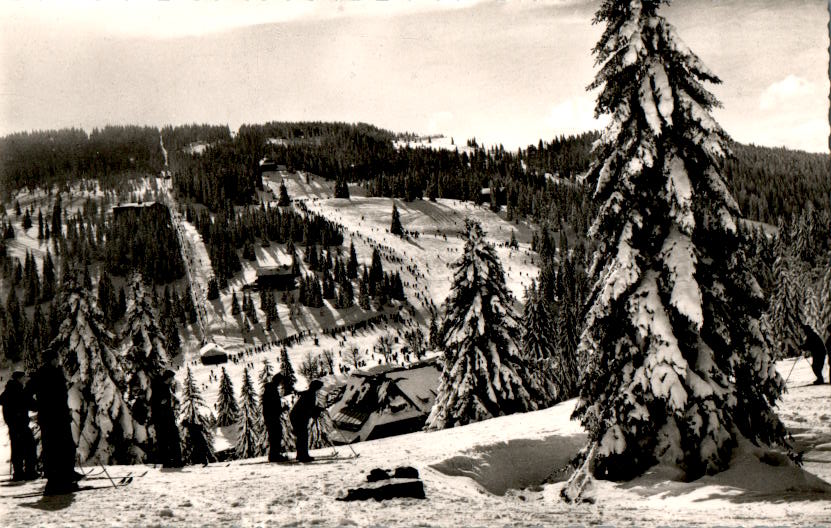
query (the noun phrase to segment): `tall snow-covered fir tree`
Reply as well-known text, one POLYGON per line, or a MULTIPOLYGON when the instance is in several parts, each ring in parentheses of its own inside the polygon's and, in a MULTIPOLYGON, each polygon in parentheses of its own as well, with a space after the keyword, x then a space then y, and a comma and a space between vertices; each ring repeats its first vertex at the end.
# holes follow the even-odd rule
MULTIPOLYGON (((263 416, 262 412, 263 406, 263 396, 265 393, 265 386, 274 374, 274 370, 268 359, 263 359, 263 366, 258 375, 259 391, 260 396, 258 403, 257 411, 261 417, 263 416)), ((262 424, 260 436, 258 440, 258 447, 261 453, 266 453, 268 448, 268 438, 267 436, 264 421, 262 424)))
POLYGON ((804 302, 806 298, 800 284, 800 275, 808 275, 801 262, 794 253, 794 242, 791 237, 787 226, 784 222, 780 222, 775 248, 776 257, 773 267, 774 282, 766 317, 768 321, 779 357, 793 356, 799 353, 799 347, 803 340, 803 331, 801 325, 805 320, 803 312, 804 302))
POLYGON ((284 181, 282 179, 279 187, 279 191, 278 206, 282 207, 290 205, 291 201, 287 192, 287 189, 284 181))
POLYGON ((801 324, 804 320, 803 315, 803 297, 799 282, 799 278, 792 268, 793 263, 789 263, 778 257, 774 266, 774 274, 775 278, 774 289, 771 295, 767 316, 776 348, 781 357, 798 354, 803 335, 801 324))
POLYGON ((235 396, 232 382, 224 367, 221 370, 221 375, 220 382, 217 405, 217 418, 216 425, 220 427, 230 426, 237 422, 239 414, 239 408, 235 396))
POLYGON ((121 359, 114 349, 114 337, 106 328, 103 312, 96 306, 91 289, 83 286, 89 280, 80 278, 77 266, 67 263, 63 277, 61 314, 63 318, 58 334, 50 345, 58 354, 68 382, 69 404, 72 421, 72 432, 77 444, 77 452, 82 462, 94 460, 101 463, 131 463, 142 459, 144 455, 138 444, 147 440, 135 423, 125 396, 125 375, 121 359))
POLYGON ((287 348, 283 347, 281 350, 280 371, 283 377, 282 395, 293 394, 295 391, 295 386, 297 378, 289 357, 287 348))
POLYGON ((391 218, 390 233, 397 236, 403 236, 403 227, 401 223, 400 216, 397 207, 395 203, 393 203, 391 218))
POLYGON ((528 291, 522 321, 522 331, 521 352, 528 363, 529 372, 535 379, 535 385, 541 389, 539 396, 540 406, 548 406, 574 395, 577 384, 577 367, 573 357, 569 358, 556 346, 553 320, 546 303, 536 285, 532 284, 528 291))
MULTIPOLYGON (((123 355, 126 389, 126 398, 135 421, 146 430, 151 421, 150 412, 151 380, 163 372, 167 364, 166 342, 158 323, 158 317, 152 305, 152 299, 147 293, 140 274, 136 273, 130 279, 129 285, 130 299, 125 317, 126 322, 122 332, 122 342, 126 344, 126 349, 123 355)), ((152 441, 152 429, 148 436, 148 440, 152 441)))
POLYGON ((261 444, 262 428, 262 415, 259 408, 257 394, 247 367, 243 371, 243 378, 240 397, 239 430, 235 451, 238 458, 250 458, 262 454, 261 444))
MULTIPOLYGON (((525 363, 517 353, 518 325, 512 297, 506 285, 502 266, 494 249, 485 239, 481 225, 469 219, 465 222, 467 239, 462 257, 456 262, 451 292, 445 303, 443 318, 440 325, 438 341, 443 350, 441 378, 436 401, 426 424, 427 429, 442 429, 479 421, 497 416, 537 409, 537 404, 526 385, 533 380, 528 374, 525 363)), ((531 386, 532 392, 539 389, 531 386)))
POLYGON ((206 464, 216 460, 213 448, 213 435, 208 423, 207 415, 202 412, 207 410, 204 400, 199 390, 190 368, 188 366, 183 386, 182 397, 179 412, 179 417, 182 428, 183 460, 188 464, 206 464))
POLYGON ((624 479, 636 476, 658 461, 675 467, 688 479, 726 469, 739 434, 757 443, 786 443, 786 432, 773 407, 785 386, 769 354, 769 340, 759 327, 765 299, 755 279, 746 268, 736 227, 740 213, 719 172, 728 150, 728 137, 709 113, 719 103, 701 83, 720 82, 680 40, 674 29, 657 11, 666 0, 603 0, 593 21, 607 25, 594 51, 600 70, 591 88, 600 88, 595 113, 611 115, 611 121, 594 148, 595 160, 586 176, 601 207, 588 233, 599 243, 590 271, 593 284, 580 350, 589 357, 575 413, 590 434, 586 462, 564 489, 565 498, 577 498, 588 471, 601 478, 624 479))

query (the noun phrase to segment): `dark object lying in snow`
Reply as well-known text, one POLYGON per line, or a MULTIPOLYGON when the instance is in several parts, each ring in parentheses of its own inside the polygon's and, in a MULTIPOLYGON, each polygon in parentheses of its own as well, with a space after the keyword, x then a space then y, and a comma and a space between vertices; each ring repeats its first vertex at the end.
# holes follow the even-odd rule
POLYGON ((410 466, 403 466, 401 467, 397 467, 394 472, 393 478, 403 478, 418 479, 419 475, 418 470, 410 466))
POLYGON ((378 468, 371 470, 367 477, 368 484, 358 488, 347 490, 347 495, 336 500, 345 501, 368 500, 372 499, 379 501, 396 498, 415 498, 422 499, 426 498, 422 481, 418 478, 419 474, 415 468, 409 467, 398 467, 391 477, 388 471, 378 468))
POLYGON ((383 480, 389 480, 391 477, 387 470, 383 470, 379 468, 375 468, 370 471, 366 478, 367 482, 375 482, 383 480))

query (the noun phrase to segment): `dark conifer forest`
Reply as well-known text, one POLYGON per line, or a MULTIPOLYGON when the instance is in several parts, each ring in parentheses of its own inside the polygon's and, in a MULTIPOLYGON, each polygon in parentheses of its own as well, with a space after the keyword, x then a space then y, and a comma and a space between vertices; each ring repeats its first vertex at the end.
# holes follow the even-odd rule
MULTIPOLYGON (((470 148, 459 151, 395 147, 394 140, 409 137, 365 124, 309 122, 271 123, 244 126, 233 136, 227 126, 191 125, 164 128, 111 126, 89 132, 73 129, 17 133, 0 138, 0 185, 7 197, 14 190, 61 184, 85 178, 97 178, 105 188, 117 185, 120 179, 158 173, 164 166, 162 138, 177 191, 216 212, 231 204, 253 203, 254 191, 262 188, 258 162, 267 156, 291 171, 301 170, 329 179, 364 184, 370 195, 412 199, 453 198, 506 207, 508 216, 567 223, 581 233, 592 208, 578 177, 587 170, 591 157, 591 146, 598 136, 594 132, 542 141, 514 152, 498 146, 485 149, 469 139, 470 148), (481 193, 483 188, 493 189, 489 198, 481 193)), ((816 210, 828 210, 831 185, 829 155, 732 143, 733 156, 725 167, 725 177, 746 219, 775 224, 778 217, 788 218, 811 202, 816 210)))
POLYGON ((166 205, 156 204, 150 207, 133 207, 123 208, 114 217, 105 236, 106 242, 103 249, 104 258, 107 269, 113 274, 126 276, 133 270, 139 270, 145 278, 158 283, 165 283, 182 277, 184 273, 179 244, 172 226, 166 205))

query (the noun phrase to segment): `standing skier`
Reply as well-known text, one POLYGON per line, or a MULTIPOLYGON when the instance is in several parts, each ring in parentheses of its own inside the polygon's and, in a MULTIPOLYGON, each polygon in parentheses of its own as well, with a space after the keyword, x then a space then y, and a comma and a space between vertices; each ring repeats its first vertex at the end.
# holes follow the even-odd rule
POLYGON ((12 480, 17 481, 32 480, 38 477, 36 469, 37 461, 35 441, 29 425, 29 416, 30 398, 23 385, 24 372, 15 371, 7 383, 3 392, 0 396, 0 403, 3 407, 3 417, 8 427, 11 449, 11 458, 14 472, 12 480))
POLYGON ((307 390, 302 392, 290 412, 290 418, 296 439, 296 457, 299 462, 309 462, 314 459, 308 455, 308 448, 309 422, 321 414, 324 409, 317 404, 317 393, 323 386, 323 382, 319 380, 313 380, 310 384, 307 390))
POLYGON ((80 476, 74 470, 76 446, 71 429, 71 417, 68 402, 68 395, 64 373, 59 364, 57 351, 48 348, 44 353, 43 364, 35 374, 28 387, 36 401, 37 418, 41 434, 42 460, 47 483, 44 490, 45 495, 68 493, 78 489, 76 482, 80 476))
POLYGON ((822 340, 808 324, 802 323, 803 331, 805 335, 805 339, 801 347, 802 349, 810 354, 812 358, 812 369, 817 379, 812 384, 819 385, 824 383, 822 372, 826 357, 826 347, 822 340))
POLYGON ((279 373, 272 376, 269 382, 264 385, 262 397, 262 406, 263 418, 267 431, 269 448, 268 459, 271 462, 283 461, 287 459, 282 453, 281 445, 282 437, 282 425, 281 421, 282 407, 280 388, 285 378, 279 373))
POLYGON ((173 393, 173 385, 176 375, 170 370, 166 370, 162 375, 154 378, 151 387, 151 419, 156 435, 156 461, 161 463, 164 468, 177 468, 183 466, 180 435, 175 419, 173 393))

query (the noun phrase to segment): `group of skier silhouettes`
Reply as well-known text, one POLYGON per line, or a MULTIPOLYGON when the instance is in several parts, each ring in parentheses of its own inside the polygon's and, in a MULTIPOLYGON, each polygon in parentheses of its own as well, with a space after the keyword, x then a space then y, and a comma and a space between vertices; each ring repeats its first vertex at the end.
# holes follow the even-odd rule
POLYGON ((39 477, 35 439, 29 425, 29 410, 36 410, 40 434, 42 467, 47 483, 43 494, 65 493, 77 489, 77 481, 84 476, 75 471, 76 446, 71 432, 71 419, 66 381, 55 350, 47 350, 44 354, 42 366, 34 373, 28 383, 24 384, 25 374, 15 370, 0 397, 0 403, 3 407, 3 416, 9 431, 14 481, 32 480, 39 477))
MULTIPOLYGON (((24 372, 15 370, 0 397, 0 402, 10 438, 13 481, 27 481, 39 478, 37 444, 30 425, 29 411, 36 410, 41 444, 40 465, 47 481, 43 494, 50 495, 69 493, 78 489, 77 482, 85 476, 75 470, 76 456, 76 445, 72 435, 67 383, 56 352, 48 349, 44 354, 42 364, 26 383, 24 372)), ((155 430, 154 461, 167 468, 184 466, 180 434, 175 415, 175 373, 167 370, 151 381, 151 390, 149 423, 155 430)), ((317 394, 324 384, 319 380, 313 380, 306 391, 302 392, 288 415, 297 439, 296 446, 297 460, 301 462, 311 461, 308 451, 308 431, 311 421, 324 413, 324 407, 318 405, 317 394)), ((269 443, 268 461, 275 462, 288 460, 282 451, 282 397, 280 390, 283 381, 282 374, 275 374, 265 385, 262 400, 263 415, 269 443)), ((208 453, 209 449, 196 449, 197 452, 208 453)), ((196 424, 182 423, 184 429, 196 424)), ((192 438, 204 438, 201 434, 192 438)), ((208 459, 198 462, 209 463, 208 459)))

